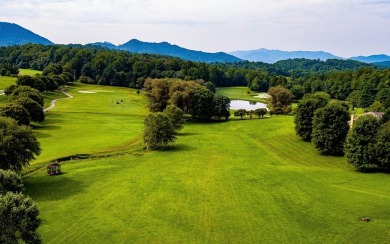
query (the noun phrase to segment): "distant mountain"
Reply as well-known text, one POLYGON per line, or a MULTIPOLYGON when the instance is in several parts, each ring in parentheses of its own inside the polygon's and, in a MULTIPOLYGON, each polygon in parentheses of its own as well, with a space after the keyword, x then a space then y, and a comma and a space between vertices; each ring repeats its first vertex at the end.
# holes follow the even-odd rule
POLYGON ((105 42, 103 43, 96 43, 90 44, 101 46, 112 49, 117 49, 135 53, 142 53, 164 55, 178 57, 187 60, 203 62, 211 63, 214 62, 236 62, 241 61, 240 59, 231 55, 222 52, 214 53, 210 53, 199 51, 190 50, 182 47, 165 42, 156 43, 144 42, 134 39, 133 39, 128 42, 122 45, 116 46, 113 44, 105 42))
POLYGON ((356 60, 361 62, 370 63, 378 63, 383 62, 390 61, 390 56, 383 54, 377 54, 379 55, 364 56, 352 57, 348 59, 356 60))
POLYGON ((16 24, 4 22, 0 22, 0 46, 4 46, 21 45, 29 43, 38 44, 49 45, 53 44, 52 42, 47 39, 32 32, 16 24))
POLYGON ((390 61, 386 61, 382 62, 378 62, 372 63, 372 64, 382 67, 387 67, 385 68, 389 67, 390 69, 390 61))
POLYGON ((274 63, 281 60, 300 58, 309 59, 318 59, 322 60, 333 59, 342 59, 330 53, 321 51, 292 51, 270 50, 263 48, 262 49, 247 51, 237 51, 229 53, 230 54, 241 59, 250 61, 270 63, 274 63))

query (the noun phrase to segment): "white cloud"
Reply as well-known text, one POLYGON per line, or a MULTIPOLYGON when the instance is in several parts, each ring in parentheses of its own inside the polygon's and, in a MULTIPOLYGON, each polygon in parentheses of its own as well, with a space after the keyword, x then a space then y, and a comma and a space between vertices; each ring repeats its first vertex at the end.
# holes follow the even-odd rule
POLYGON ((185 1, 173 0, 113 0, 2 0, 0 11, 1 21, 15 22, 57 43, 83 43, 99 41, 109 41, 118 44, 123 43, 132 38, 138 38, 147 41, 168 41, 189 48, 208 51, 230 51, 240 49, 274 48, 292 50, 323 50, 346 56, 376 53, 390 53, 389 43, 390 39, 390 1, 380 0, 376 1, 360 0, 261 0, 224 0, 189 0, 185 1))

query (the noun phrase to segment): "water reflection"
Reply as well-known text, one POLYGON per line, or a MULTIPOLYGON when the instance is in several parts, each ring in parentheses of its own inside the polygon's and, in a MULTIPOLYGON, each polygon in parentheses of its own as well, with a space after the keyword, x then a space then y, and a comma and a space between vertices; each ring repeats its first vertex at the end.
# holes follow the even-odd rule
POLYGON ((230 109, 234 110, 243 109, 250 110, 254 110, 260 108, 267 108, 266 105, 266 104, 258 102, 249 101, 239 100, 231 100, 230 107, 230 109))

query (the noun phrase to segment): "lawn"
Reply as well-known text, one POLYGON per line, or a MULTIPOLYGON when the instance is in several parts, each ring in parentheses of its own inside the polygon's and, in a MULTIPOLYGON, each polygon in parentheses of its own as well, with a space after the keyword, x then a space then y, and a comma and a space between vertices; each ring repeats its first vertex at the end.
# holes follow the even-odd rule
MULTIPOLYGON (((387 173, 361 173, 348 166, 344 157, 321 156, 310 143, 302 142, 294 133, 292 116, 273 116, 272 118, 247 120, 233 119, 227 122, 215 123, 187 123, 173 146, 163 151, 148 152, 136 151, 132 154, 105 158, 69 161, 63 164, 64 175, 48 177, 43 168, 25 176, 26 193, 38 202, 43 222, 40 230, 44 243, 222 243, 296 242, 301 243, 384 243, 390 239, 390 179, 387 173), (369 217, 372 221, 367 223, 360 221, 361 217, 369 217)), ((59 106, 47 114, 47 119, 37 132, 44 151, 33 165, 60 156, 78 153, 90 153, 108 150, 121 150, 139 140, 142 128, 142 120, 145 115, 145 100, 132 89, 78 85, 67 88, 74 98, 57 102, 59 106), (101 90, 105 91, 92 94, 79 93, 80 90, 101 90), (116 105, 119 100, 125 101, 116 105)))
POLYGON ((253 97, 259 94, 250 90, 249 88, 245 87, 219 87, 217 90, 217 94, 221 94, 226 96, 232 99, 233 100, 243 100, 259 102, 266 102, 266 99, 262 98, 253 97), (249 95, 248 93, 249 91, 249 95))
MULTIPOLYGON (((136 90, 124 88, 113 87, 94 86, 77 83, 67 86, 66 91, 71 94, 74 98, 57 101, 55 108, 46 113, 45 122, 33 124, 34 130, 42 146, 43 150, 41 154, 31 165, 39 164, 62 157, 77 154, 83 154, 114 150, 138 141, 142 132, 142 124, 143 118, 146 113, 145 107, 146 105, 145 101, 140 94, 136 94, 136 90), (92 93, 81 93, 83 92, 94 92, 92 93)), ((45 94, 46 101, 60 97, 66 97, 57 91, 45 94)))

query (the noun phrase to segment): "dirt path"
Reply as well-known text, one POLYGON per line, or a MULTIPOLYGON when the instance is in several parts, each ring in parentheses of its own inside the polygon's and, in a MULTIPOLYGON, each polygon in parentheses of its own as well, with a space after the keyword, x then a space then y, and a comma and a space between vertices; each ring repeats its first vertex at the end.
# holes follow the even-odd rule
POLYGON ((56 106, 56 101, 61 100, 73 98, 74 97, 70 94, 64 91, 65 88, 61 88, 60 92, 61 90, 61 94, 62 93, 67 96, 66 98, 62 98, 56 99, 51 101, 51 105, 47 108, 44 109, 44 111, 45 113, 52 109, 56 106))

